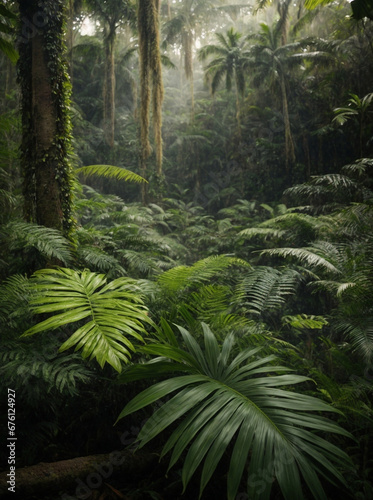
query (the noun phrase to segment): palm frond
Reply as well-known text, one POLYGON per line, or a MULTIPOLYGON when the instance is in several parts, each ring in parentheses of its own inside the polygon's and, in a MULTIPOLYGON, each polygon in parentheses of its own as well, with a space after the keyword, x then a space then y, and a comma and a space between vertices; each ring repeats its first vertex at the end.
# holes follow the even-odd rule
MULTIPOLYGON (((303 499, 305 495, 304 486, 308 486, 308 493, 316 499, 326 498, 319 476, 347 487, 339 467, 350 468, 351 463, 346 453, 316 434, 324 431, 351 437, 347 432, 326 417, 317 415, 316 411, 337 412, 334 408, 313 397, 285 390, 286 385, 291 387, 310 379, 306 377, 283 373, 289 370, 283 367, 270 365, 274 357, 259 358, 259 348, 244 350, 232 358, 234 339, 230 334, 224 341, 220 350, 214 335, 207 325, 203 324, 204 338, 204 351, 187 330, 178 327, 187 349, 175 347, 176 338, 152 345, 142 350, 159 357, 139 367, 142 377, 147 369, 152 377, 159 362, 160 370, 171 372, 169 363, 174 363, 177 370, 186 374, 159 382, 137 395, 120 413, 118 420, 163 398, 170 398, 147 420, 137 439, 140 448, 172 424, 177 424, 162 451, 162 456, 172 451, 169 469, 186 453, 182 469, 184 489, 199 466, 201 466, 200 498, 205 487, 210 480, 219 462, 231 442, 232 449, 227 479, 227 500, 236 498, 246 464, 249 461, 247 493, 250 499, 268 499, 275 477, 285 499, 303 499), (265 478, 259 491, 257 484, 264 470, 265 478)), ((130 369, 132 379, 136 371, 136 365, 130 369)))
POLYGON ((201 61, 205 61, 209 56, 214 55, 219 55, 222 57, 222 61, 227 52, 227 49, 218 45, 210 44, 211 45, 206 45, 199 50, 198 53, 198 59, 201 61))
POLYGON ((130 351, 135 351, 135 347, 128 338, 129 335, 142 343, 143 323, 150 323, 139 294, 134 292, 136 288, 136 281, 128 278, 119 278, 108 283, 105 276, 87 271, 79 272, 64 268, 54 270, 48 269, 37 271, 32 278, 31 290, 34 294, 30 300, 31 309, 36 314, 53 314, 48 318, 28 329, 22 336, 28 336, 45 331, 51 331, 68 324, 85 321, 60 347, 61 352, 73 347, 77 350, 82 349, 82 358, 96 358, 102 368, 107 362, 120 372, 122 368, 121 363, 129 361, 130 351))
POLYGON ((160 55, 162 65, 166 67, 168 69, 177 69, 177 67, 167 55, 163 54, 160 55))

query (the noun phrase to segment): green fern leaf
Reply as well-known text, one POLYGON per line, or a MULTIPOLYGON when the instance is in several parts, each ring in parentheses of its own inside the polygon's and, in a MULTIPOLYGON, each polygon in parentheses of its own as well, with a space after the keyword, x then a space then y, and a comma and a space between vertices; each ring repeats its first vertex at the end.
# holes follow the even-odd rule
POLYGON ((249 272, 241 281, 237 287, 234 302, 242 307, 246 307, 249 313, 257 315, 282 307, 289 296, 294 294, 298 284, 301 280, 301 276, 298 271, 287 269, 280 271, 270 267, 258 266, 249 272))
POLYGON ((22 247, 25 249, 32 247, 38 250, 42 256, 48 259, 56 259, 67 265, 72 262, 72 251, 71 244, 58 230, 34 224, 23 222, 11 222, 4 226, 2 229, 6 235, 10 250, 14 250, 22 247))
POLYGON ((313 267, 320 267, 337 274, 341 273, 333 264, 326 259, 315 253, 314 249, 300 248, 278 248, 276 249, 269 249, 261 251, 261 255, 280 256, 285 258, 292 257, 304 262, 313 267))
POLYGON ((143 183, 147 181, 139 175, 133 172, 121 167, 110 165, 91 165, 78 168, 76 171, 76 173, 85 175, 83 176, 89 176, 96 175, 102 177, 110 178, 114 178, 120 180, 131 182, 143 183))
POLYGON ((218 256, 212 256, 198 261, 190 267, 184 266, 179 266, 169 270, 158 277, 159 284, 165 289, 170 292, 175 292, 193 284, 200 284, 210 280, 223 271, 233 265, 241 266, 247 268, 252 267, 246 261, 237 258, 222 255, 218 256))

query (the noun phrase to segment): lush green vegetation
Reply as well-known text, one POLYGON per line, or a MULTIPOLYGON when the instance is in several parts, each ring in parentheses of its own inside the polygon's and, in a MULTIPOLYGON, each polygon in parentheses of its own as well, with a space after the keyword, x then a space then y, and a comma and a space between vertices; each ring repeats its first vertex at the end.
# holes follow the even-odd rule
MULTIPOLYGON (((106 476, 104 490, 92 489, 90 498, 219 499, 344 499, 367 500, 373 498, 372 468, 373 284, 373 26, 368 3, 353 1, 353 13, 349 2, 252 2, 242 5, 205 0, 155 1, 50 1, 7 1, 0 4, 0 320, 1 400, 6 401, 8 387, 16 391, 17 468, 138 446, 161 459, 159 467, 137 481, 106 476), (52 131, 40 130, 40 116, 55 124, 52 131), (36 103, 38 96, 50 103, 41 112, 36 103), (34 88, 41 79, 45 85, 41 97, 34 88), (46 171, 51 172, 47 186, 42 179, 46 171), (54 216, 43 217, 47 206, 54 216)), ((75 492, 71 484, 65 490, 32 498, 63 498, 75 492)), ((1 434, 7 432, 7 413, 0 415, 1 434)), ((5 445, 0 456, 7 460, 5 445)))

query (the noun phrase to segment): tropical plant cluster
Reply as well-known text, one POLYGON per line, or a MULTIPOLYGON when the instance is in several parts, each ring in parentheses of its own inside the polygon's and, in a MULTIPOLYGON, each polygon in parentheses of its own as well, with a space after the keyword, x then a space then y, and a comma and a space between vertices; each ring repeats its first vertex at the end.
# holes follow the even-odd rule
MULTIPOLYGON (((17 73, 33 61, 12 42, 21 32, 17 1, 0 4, 0 321, 1 399, 10 386, 17 394, 17 467, 110 451, 126 445, 159 455, 160 467, 135 484, 122 477, 108 478, 111 498, 199 499, 373 499, 372 468, 373 284, 372 21, 357 1, 352 12, 350 3, 291 2, 287 0, 241 4, 196 0, 174 2, 86 1, 55 2, 59 29, 66 23, 66 37, 49 46, 46 54, 58 53, 55 85, 63 86, 63 94, 53 89, 54 99, 62 105, 57 140, 50 151, 62 160, 68 222, 52 228, 27 215, 27 207, 37 202, 37 180, 25 163, 33 129, 17 88, 17 73)), ((0 416, 2 432, 6 427, 6 414, 0 416)), ((46 152, 37 161, 51 161, 46 152)))

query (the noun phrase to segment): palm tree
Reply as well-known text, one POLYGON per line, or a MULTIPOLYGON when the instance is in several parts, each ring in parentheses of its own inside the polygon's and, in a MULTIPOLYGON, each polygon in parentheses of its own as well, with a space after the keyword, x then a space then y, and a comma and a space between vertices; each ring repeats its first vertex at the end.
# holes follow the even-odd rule
POLYGON ((280 20, 271 27, 265 23, 261 23, 261 31, 257 34, 249 35, 248 39, 252 40, 256 40, 257 43, 251 47, 250 52, 253 58, 247 62, 255 71, 254 83, 261 85, 264 81, 269 81, 269 86, 274 94, 277 86, 279 86, 281 98, 285 140, 285 154, 286 170, 289 171, 291 166, 296 162, 295 148, 289 115, 287 74, 289 69, 293 67, 298 66, 306 59, 317 62, 331 61, 332 56, 324 51, 306 51, 305 49, 317 41, 306 40, 292 43, 283 44, 283 27, 284 19, 280 18, 280 20))
POLYGON ((254 36, 258 43, 252 47, 251 52, 254 58, 254 63, 257 74, 254 81, 261 82, 269 80, 270 89, 274 90, 276 84, 279 84, 280 88, 282 103, 282 109, 285 132, 285 154, 286 168, 288 171, 290 165, 295 164, 295 148, 291 130, 288 106, 288 92, 285 78, 286 72, 286 68, 290 56, 299 44, 281 45, 282 31, 278 22, 272 28, 262 22, 260 33, 254 36))
POLYGON ((240 135, 240 109, 245 89, 245 72, 249 56, 246 40, 241 41, 243 35, 231 28, 227 31, 226 36, 220 33, 215 33, 218 40, 218 45, 213 44, 207 45, 200 49, 198 54, 199 60, 204 61, 212 55, 218 56, 210 61, 205 68, 205 75, 207 79, 211 81, 211 92, 214 95, 224 76, 226 89, 230 91, 232 87, 232 80, 234 81, 236 96, 236 115, 238 131, 240 135))
POLYGON ((362 98, 359 98, 355 93, 350 93, 350 98, 349 98, 346 106, 333 109, 335 116, 333 121, 341 126, 349 120, 351 119, 357 123, 359 141, 358 139, 359 148, 358 153, 360 158, 364 157, 363 148, 363 141, 364 133, 368 127, 369 123, 367 116, 371 111, 367 109, 371 106, 373 98, 373 93, 369 93, 362 98))

